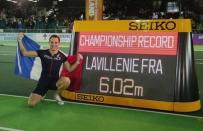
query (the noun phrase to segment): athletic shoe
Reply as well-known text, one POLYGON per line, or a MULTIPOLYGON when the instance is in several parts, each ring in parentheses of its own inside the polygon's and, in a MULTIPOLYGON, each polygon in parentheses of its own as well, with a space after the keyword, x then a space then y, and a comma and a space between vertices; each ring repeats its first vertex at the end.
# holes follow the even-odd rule
POLYGON ((56 93, 54 96, 55 99, 59 105, 64 105, 64 102, 59 95, 59 94, 56 93))

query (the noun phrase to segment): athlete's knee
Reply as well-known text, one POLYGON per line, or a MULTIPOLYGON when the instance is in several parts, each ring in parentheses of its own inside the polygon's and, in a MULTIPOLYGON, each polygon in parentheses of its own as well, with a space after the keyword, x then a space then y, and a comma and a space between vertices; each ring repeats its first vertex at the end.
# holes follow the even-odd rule
POLYGON ((31 107, 35 107, 41 100, 42 98, 43 97, 37 94, 32 93, 29 98, 28 101, 28 106, 31 107))
POLYGON ((31 107, 35 107, 36 105, 36 103, 28 102, 28 106, 31 107))
POLYGON ((56 84, 56 85, 59 90, 62 89, 67 89, 69 86, 71 82, 69 78, 67 77, 61 77, 56 84))
POLYGON ((37 104, 38 103, 34 101, 29 99, 28 102, 28 106, 31 107, 35 107, 37 104))

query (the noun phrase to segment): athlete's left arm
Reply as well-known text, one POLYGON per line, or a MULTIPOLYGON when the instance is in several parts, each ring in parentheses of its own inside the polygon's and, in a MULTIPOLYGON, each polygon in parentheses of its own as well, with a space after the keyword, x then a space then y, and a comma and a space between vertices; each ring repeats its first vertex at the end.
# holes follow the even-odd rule
POLYGON ((80 59, 82 59, 82 55, 80 54, 78 54, 77 57, 77 59, 75 63, 71 64, 67 61, 64 62, 64 67, 70 72, 74 71, 80 63, 80 59))

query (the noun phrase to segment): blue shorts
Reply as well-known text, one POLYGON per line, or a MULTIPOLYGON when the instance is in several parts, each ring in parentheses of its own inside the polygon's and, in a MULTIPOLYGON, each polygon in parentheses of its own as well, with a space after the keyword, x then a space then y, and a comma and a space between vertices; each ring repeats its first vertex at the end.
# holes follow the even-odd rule
POLYGON ((33 91, 33 93, 43 96, 49 91, 47 90, 57 90, 56 83, 58 80, 58 78, 53 78, 45 77, 41 77, 38 82, 37 86, 33 91))

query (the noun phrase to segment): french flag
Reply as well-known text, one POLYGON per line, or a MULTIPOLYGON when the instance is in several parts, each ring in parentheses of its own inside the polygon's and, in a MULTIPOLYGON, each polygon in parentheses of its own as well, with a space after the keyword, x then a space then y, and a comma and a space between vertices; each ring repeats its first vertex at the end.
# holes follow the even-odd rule
MULTIPOLYGON (((16 57, 15 68, 15 73, 16 75, 31 79, 35 80, 39 80, 39 79, 42 69, 41 65, 41 61, 39 57, 31 58, 32 57, 27 57, 23 56, 21 52, 20 51, 18 43, 17 45, 16 57)), ((42 47, 34 41, 25 35, 24 36, 22 40, 25 48, 29 51, 34 50, 38 50, 42 47)))
MULTIPOLYGON (((35 80, 39 80, 41 73, 42 70, 41 61, 39 57, 32 58, 23 56, 21 52, 20 51, 18 43, 17 45, 16 57, 15 68, 15 74, 19 76, 35 80)), ((65 69, 66 68, 61 68, 60 76, 61 75, 71 78, 71 84, 68 90, 73 91, 79 91, 81 86, 82 74, 83 60, 81 57, 80 63, 74 71, 70 72, 65 69)), ((42 49, 42 47, 34 41, 25 35, 24 34, 23 41, 22 39, 25 48, 29 51, 33 51, 37 50, 42 49)), ((67 59, 71 65, 72 64, 77 60, 77 55, 68 55, 67 59)))

